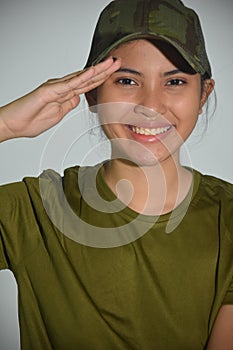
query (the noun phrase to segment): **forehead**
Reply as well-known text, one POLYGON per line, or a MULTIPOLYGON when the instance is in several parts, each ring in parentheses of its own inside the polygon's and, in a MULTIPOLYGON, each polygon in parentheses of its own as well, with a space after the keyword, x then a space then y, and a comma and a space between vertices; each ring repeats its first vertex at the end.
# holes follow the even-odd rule
POLYGON ((158 47, 149 41, 142 39, 138 39, 140 40, 134 40, 123 44, 119 46, 110 52, 110 56, 111 55, 116 58, 121 58, 122 62, 123 65, 125 62, 134 64, 135 63, 144 64, 142 63, 150 62, 151 65, 153 65, 153 62, 166 61, 168 61, 166 57, 159 49, 158 47))
POLYGON ((124 61, 132 60, 139 62, 143 60, 146 62, 151 61, 151 65, 155 59, 168 63, 172 64, 181 70, 190 74, 194 74, 196 73, 193 69, 181 55, 172 45, 165 41, 158 39, 137 39, 122 44, 110 52, 110 55, 117 57, 119 57, 124 61))

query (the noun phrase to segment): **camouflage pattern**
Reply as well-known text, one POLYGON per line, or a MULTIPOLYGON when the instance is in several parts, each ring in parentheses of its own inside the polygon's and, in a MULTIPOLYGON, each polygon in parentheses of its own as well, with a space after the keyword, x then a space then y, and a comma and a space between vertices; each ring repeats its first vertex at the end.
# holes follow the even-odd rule
POLYGON ((115 0, 105 7, 100 15, 93 38, 90 54, 85 67, 94 65, 104 59, 112 49, 123 43, 134 39, 156 37, 165 40, 174 46, 194 70, 202 75, 206 75, 211 78, 211 69, 205 47, 204 39, 199 19, 197 15, 192 9, 188 8, 179 0, 115 0))

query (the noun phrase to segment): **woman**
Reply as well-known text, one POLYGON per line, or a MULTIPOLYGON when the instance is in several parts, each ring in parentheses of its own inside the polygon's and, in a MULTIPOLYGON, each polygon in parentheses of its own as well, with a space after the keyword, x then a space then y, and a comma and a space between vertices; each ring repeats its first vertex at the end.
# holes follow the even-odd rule
POLYGON ((46 171, 38 178, 27 178, 20 183, 2 186, 0 223, 1 241, 0 267, 12 269, 18 284, 22 349, 186 349, 232 349, 233 320, 232 207, 233 189, 231 184, 182 166, 179 159, 180 148, 194 129, 199 115, 214 87, 214 83, 198 17, 178 0, 116 0, 108 5, 101 15, 97 25, 85 71, 56 80, 51 80, 26 96, 0 109, 0 141, 17 137, 37 135, 59 122, 67 113, 78 105, 80 94, 85 93, 92 112, 98 113, 103 129, 111 144, 112 155, 110 160, 94 167, 76 167, 66 170, 63 178, 52 171, 46 171))

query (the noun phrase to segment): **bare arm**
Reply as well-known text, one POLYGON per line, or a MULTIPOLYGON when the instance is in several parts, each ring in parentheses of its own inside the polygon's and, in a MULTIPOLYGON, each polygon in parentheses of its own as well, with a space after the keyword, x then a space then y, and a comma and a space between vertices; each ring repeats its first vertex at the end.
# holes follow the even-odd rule
POLYGON ((233 350, 233 305, 225 305, 220 308, 220 309, 215 322, 211 335, 207 349, 208 350, 233 350))
POLYGON ((60 79, 51 79, 30 93, 0 108, 0 142, 10 139, 20 137, 33 137, 38 135, 57 124, 62 120, 64 116, 78 105, 80 101, 80 95, 92 90, 102 84, 112 73, 118 69, 120 65, 119 61, 115 61, 111 58, 109 58, 101 63, 84 71, 79 72, 68 75, 60 79))

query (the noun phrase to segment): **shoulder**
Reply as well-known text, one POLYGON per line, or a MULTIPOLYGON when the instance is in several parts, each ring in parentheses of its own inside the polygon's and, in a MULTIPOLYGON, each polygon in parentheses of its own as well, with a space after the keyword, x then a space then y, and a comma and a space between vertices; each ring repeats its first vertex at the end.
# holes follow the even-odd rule
POLYGON ((233 184, 222 179, 214 176, 208 175, 206 175, 199 173, 201 178, 201 182, 206 188, 210 193, 219 195, 225 193, 227 196, 232 197, 233 195, 233 184))
POLYGON ((199 186, 198 191, 199 197, 201 197, 204 201, 204 199, 209 200, 214 203, 215 202, 220 203, 227 203, 233 205, 233 184, 222 179, 209 175, 204 175, 197 171, 195 171, 196 176, 199 180, 199 186))
MULTIPOLYGON (((21 202, 25 203, 26 198, 29 196, 28 186, 27 185, 27 181, 21 180, 23 181, 14 182, 9 184, 5 184, 0 186, 0 196, 1 200, 0 202, 1 210, 5 208, 5 209, 10 205, 16 207, 16 202, 20 203, 21 202)), ((32 184, 34 184, 34 187, 37 187, 38 179, 33 177, 28 181, 32 184)))
POLYGON ((230 183, 222 179, 212 176, 208 175, 204 175, 198 172, 195 172, 199 178, 199 185, 197 193, 195 199, 194 197, 195 206, 197 206, 206 213, 207 216, 211 216, 211 220, 218 220, 219 226, 224 227, 233 242, 233 184, 230 183))
POLYGON ((31 177, 26 177, 21 181, 13 183, 1 185, 0 188, 1 203, 6 203, 5 200, 9 201, 22 199, 26 196, 40 196, 42 191, 44 195, 47 195, 50 191, 55 189, 55 187, 58 191, 60 187, 66 187, 66 191, 71 191, 80 187, 84 183, 88 182, 87 179, 95 177, 102 165, 98 165, 94 166, 84 166, 86 167, 76 166, 70 167, 64 170, 64 175, 60 174, 54 170, 50 169, 44 170, 39 176, 31 177))
POLYGON ((68 189, 72 186, 71 185, 83 192, 84 190, 87 191, 95 188, 96 186, 97 179, 99 179, 101 171, 102 171, 103 165, 104 164, 100 163, 92 166, 77 166, 71 167, 65 170, 64 172, 63 183, 66 190, 70 190, 68 189))
MULTIPOLYGON (((3 212, 7 212, 13 208, 14 210, 18 210, 19 207, 21 211, 28 207, 32 205, 32 203, 39 202, 41 201, 41 188, 43 184, 48 184, 52 182, 58 181, 59 177, 61 178, 59 174, 52 170, 48 170, 43 172, 40 176, 33 176, 24 178, 20 181, 2 185, 0 187, 0 198, 1 218, 3 212)), ((47 188, 50 186, 43 186, 47 188)))

